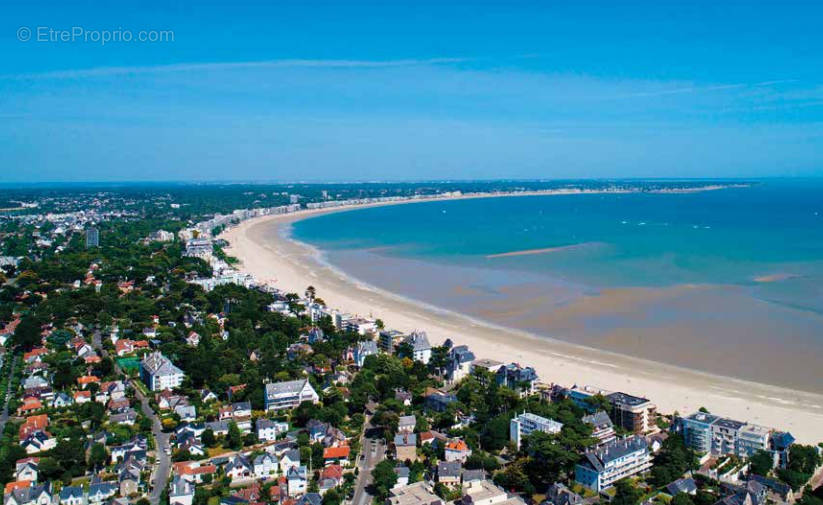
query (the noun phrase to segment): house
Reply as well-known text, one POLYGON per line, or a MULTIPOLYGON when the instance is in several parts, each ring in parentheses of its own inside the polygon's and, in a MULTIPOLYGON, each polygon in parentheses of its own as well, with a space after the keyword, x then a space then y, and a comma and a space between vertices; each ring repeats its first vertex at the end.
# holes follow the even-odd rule
POLYGON ((385 505, 444 505, 444 503, 432 490, 428 483, 423 481, 416 482, 407 486, 397 488, 390 491, 390 496, 386 499, 385 505))
POLYGON ((601 410, 594 413, 583 416, 582 422, 591 426, 592 428, 592 436, 598 439, 598 443, 599 445, 608 443, 615 439, 616 436, 613 424, 607 413, 601 410))
POLYGON ((91 391, 78 391, 74 393, 74 402, 79 405, 80 404, 86 403, 91 401, 91 391))
POLYGON ((32 457, 16 460, 15 467, 15 477, 17 481, 22 481, 37 482, 38 480, 39 458, 32 457))
POLYGON ((649 470, 652 465, 650 452, 645 438, 636 435, 629 438, 616 440, 586 452, 582 461, 575 466, 575 480, 580 484, 597 492, 610 488, 617 481, 649 470))
POLYGON ((297 500, 295 505, 322 505, 322 500, 323 502, 322 496, 318 493, 307 493, 302 496, 297 500))
POLYGON ((191 347, 197 347, 199 344, 201 340, 201 336, 196 332, 195 331, 191 331, 187 336, 185 339, 186 340, 186 344, 191 347))
POLYGON ((307 379, 265 384, 265 408, 267 411, 274 410, 291 409, 296 407, 305 401, 315 403, 319 403, 319 396, 307 379))
POLYGON ((322 496, 328 490, 339 486, 343 480, 343 468, 339 465, 332 464, 325 467, 320 471, 319 480, 319 492, 322 496))
POLYGON ((254 475, 259 478, 267 477, 276 474, 279 469, 279 463, 277 459, 273 454, 265 453, 256 457, 253 462, 253 467, 254 475))
POLYGON ((258 418, 255 424, 256 434, 259 441, 272 441, 277 439, 279 435, 288 431, 288 423, 275 421, 263 418, 258 418))
POLYGON ((354 349, 353 358, 356 366, 363 367, 366 356, 375 355, 378 353, 377 341, 369 340, 358 342, 354 349))
POLYGON ((50 434, 43 430, 39 430, 31 433, 20 442, 21 447, 25 450, 27 454, 35 454, 53 449, 57 444, 56 438, 52 437, 50 434))
POLYGON ((413 398, 412 394, 406 391, 401 388, 395 388, 395 400, 399 401, 405 406, 411 406, 413 398))
POLYGON ((18 415, 27 415, 31 413, 35 412, 43 408, 42 403, 39 398, 33 397, 25 397, 21 405, 17 410, 18 415))
POLYGON ((516 363, 511 363, 499 368, 495 375, 496 382, 501 385, 520 393, 521 397, 527 396, 534 393, 534 385, 538 379, 536 371, 531 367, 522 367, 516 363))
POLYGON ((473 362, 476 358, 466 345, 460 345, 449 350, 447 367, 446 372, 446 377, 449 382, 454 383, 458 382, 470 374, 473 362))
POLYGON ((107 481, 102 481, 94 477, 89 485, 88 498, 89 503, 100 503, 117 494, 119 488, 116 483, 107 481))
POLYGON ((400 433, 394 436, 395 458, 398 461, 417 461, 417 454, 416 450, 417 440, 416 434, 412 433, 400 433))
POLYGON ((416 361, 420 361, 427 365, 431 358, 432 351, 432 347, 424 331, 414 331, 408 336, 404 342, 404 344, 408 344, 411 348, 412 352, 412 358, 416 361))
POLYGON ((397 480, 392 489, 405 486, 409 485, 410 470, 407 466, 403 465, 395 466, 395 472, 397 476, 397 480))
POLYGON ((298 449, 291 449, 286 451, 281 455, 280 460, 280 465, 281 471, 285 473, 289 470, 296 467, 300 467, 300 453, 298 449))
POLYGON ((437 466, 437 482, 448 487, 453 488, 460 486, 461 481, 462 463, 458 461, 440 461, 437 466))
POLYGON ((85 501, 85 493, 82 486, 64 486, 60 491, 58 498, 60 505, 84 505, 85 501))
POLYGON ((666 486, 666 492, 673 497, 674 496, 680 493, 685 493, 691 495, 697 495, 697 485, 693 478, 681 478, 672 482, 666 486))
POLYGON ((472 451, 464 441, 459 439, 455 439, 446 443, 444 458, 446 462, 457 462, 464 463, 472 453, 472 451))
POLYGON ((62 408, 66 407, 71 406, 74 402, 71 396, 64 392, 58 392, 54 397, 52 401, 52 408, 62 408))
POLYGON ((545 498, 541 505, 582 505, 583 501, 583 497, 569 489, 568 487, 561 483, 556 482, 550 485, 546 493, 545 498))
POLYGON ((96 376, 92 376, 86 375, 88 376, 82 376, 77 379, 77 382, 80 387, 85 390, 90 384, 95 383, 99 383, 100 379, 96 376))
POLYGON ((254 477, 254 470, 252 465, 249 461, 247 457, 241 454, 238 454, 231 458, 225 469, 226 475, 230 477, 233 483, 234 482, 250 479, 254 477))
POLYGON ((462 480, 464 485, 470 482, 484 480, 488 477, 487 476, 485 470, 481 469, 463 469, 462 480))
POLYGON ((178 387, 182 384, 184 377, 183 371, 177 367, 159 351, 156 351, 146 355, 140 363, 140 372, 143 382, 153 391, 159 391, 165 389, 173 389, 178 387))
POLYGON ((195 485, 180 474, 176 474, 172 479, 169 490, 169 504, 192 505, 195 492, 195 485))
POLYGON ((137 435, 127 442, 110 448, 110 458, 111 462, 126 461, 130 455, 143 453, 144 454, 147 450, 148 445, 147 440, 144 436, 137 435))
POLYGON ((331 447, 324 449, 323 454, 325 465, 339 465, 345 467, 349 466, 350 447, 346 446, 341 446, 337 447, 331 447))
POLYGON ((181 462, 173 463, 173 472, 175 475, 179 475, 190 482, 197 483, 203 483, 206 476, 213 476, 217 471, 217 467, 212 464, 203 464, 203 462, 197 461, 190 461, 188 462, 181 462))
POLYGON ((425 397, 424 402, 425 407, 436 412, 445 412, 450 404, 457 401, 457 397, 453 394, 435 390, 425 397))
POLYGON ((533 432, 540 431, 549 434, 556 434, 561 431, 563 424, 556 421, 539 416, 535 414, 525 412, 513 418, 510 422, 510 439, 515 445, 519 449, 521 445, 523 438, 533 432))
POLYGON ((305 493, 308 485, 307 470, 306 466, 295 466, 288 469, 286 475, 288 490, 288 495, 291 497, 299 496, 305 493))
POLYGON ((53 496, 51 483, 46 483, 38 485, 32 485, 30 483, 24 487, 15 487, 4 494, 4 505, 51 505, 53 501, 53 496))
POLYGON ((137 493, 140 482, 140 466, 135 464, 126 464, 118 473, 119 492, 120 496, 126 497, 137 493))
POLYGON ((398 419, 398 424, 397 433, 413 433, 416 425, 416 417, 413 415, 409 415, 405 416, 400 416, 398 419))
POLYGON ((173 411, 180 417, 181 421, 187 422, 195 420, 197 416, 196 409, 194 405, 178 405, 173 411))

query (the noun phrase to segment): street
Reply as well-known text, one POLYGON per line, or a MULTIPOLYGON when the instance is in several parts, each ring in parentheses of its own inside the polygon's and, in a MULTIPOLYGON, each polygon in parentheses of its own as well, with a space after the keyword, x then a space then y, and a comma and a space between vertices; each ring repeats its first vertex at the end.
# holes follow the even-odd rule
POLYGON ((351 501, 351 505, 369 505, 373 499, 373 495, 368 492, 368 488, 372 481, 371 473, 375 466, 385 458, 386 445, 382 435, 382 430, 371 425, 371 416, 367 416, 364 426, 364 434, 361 447, 361 455, 358 459, 357 466, 359 473, 355 486, 353 497, 351 501))
POLYGON ((2 433, 9 418, 8 405, 10 399, 13 392, 12 391, 11 384, 17 359, 17 355, 13 355, 12 360, 10 365, 10 369, 8 379, 8 387, 5 396, 3 400, 3 408, 0 414, 0 433, 2 433))
MULTIPOLYGON (((152 421, 152 431, 155 441, 155 455, 156 463, 151 475, 151 492, 148 498, 152 505, 158 505, 162 493, 165 489, 169 478, 171 459, 168 453, 170 434, 163 432, 160 420, 149 404, 149 400, 143 394, 139 388, 132 386, 135 392, 135 396, 140 402, 140 410, 152 421)), ((92 339, 92 344, 104 358, 110 356, 102 345, 100 330, 95 330, 92 339)), ((125 375, 113 357, 115 370, 120 374, 125 375)))

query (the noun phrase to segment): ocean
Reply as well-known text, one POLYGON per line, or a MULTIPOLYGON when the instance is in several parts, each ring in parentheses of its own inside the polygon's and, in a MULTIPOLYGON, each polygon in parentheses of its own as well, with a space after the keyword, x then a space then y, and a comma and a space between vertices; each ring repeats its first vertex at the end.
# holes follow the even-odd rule
POLYGON ((370 208, 318 216, 295 223, 290 232, 294 238, 317 247, 329 263, 360 280, 401 295, 499 324, 570 342, 708 372, 822 393, 823 379, 819 366, 823 357, 823 180, 762 180, 749 187, 690 193, 652 193, 531 196, 442 201, 370 208))

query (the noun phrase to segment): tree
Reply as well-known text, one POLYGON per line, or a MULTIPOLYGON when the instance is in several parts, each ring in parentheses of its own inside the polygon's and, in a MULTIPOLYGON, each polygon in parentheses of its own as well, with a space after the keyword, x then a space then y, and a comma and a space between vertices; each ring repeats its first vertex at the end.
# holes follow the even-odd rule
POLYGON ((671 499, 670 505, 695 505, 695 502, 689 494, 683 492, 679 492, 671 499))
POLYGON ((336 488, 332 488, 323 495, 322 505, 339 505, 343 502, 343 497, 340 491, 336 488))
POLYGON ((34 315, 25 315, 15 329, 13 340, 15 344, 25 350, 29 350, 41 343, 41 337, 40 322, 34 315))
POLYGON ((764 476, 768 474, 773 468, 774 459, 772 454, 764 450, 758 450, 749 458, 750 472, 756 474, 764 476))
POLYGON ((204 445, 209 448, 212 448, 216 446, 216 438, 214 432, 211 428, 207 428, 201 435, 201 440, 204 445))
POLYGON ((372 471, 372 477, 373 481, 374 493, 380 502, 384 501, 388 496, 389 492, 395 484, 397 480, 397 475, 395 471, 393 461, 385 460, 377 464, 372 471))
POLYGON ((628 479, 622 479, 616 483, 615 487, 616 489, 616 493, 610 505, 637 505, 642 497, 642 492, 634 487, 628 479))
POLYGON ((234 421, 230 421, 228 429, 227 444, 230 448, 234 450, 240 450, 243 446, 243 442, 242 435, 237 425, 234 421))
POLYGON ((98 469, 103 466, 106 462, 108 458, 105 446, 101 443, 96 443, 91 446, 89 451, 88 464, 91 468, 98 469))
POLYGON ((654 485, 661 487, 679 478, 687 471, 697 468, 697 459, 694 451, 687 447, 681 435, 677 434, 672 434, 663 443, 660 451, 654 460, 654 466, 652 469, 652 481, 654 485))

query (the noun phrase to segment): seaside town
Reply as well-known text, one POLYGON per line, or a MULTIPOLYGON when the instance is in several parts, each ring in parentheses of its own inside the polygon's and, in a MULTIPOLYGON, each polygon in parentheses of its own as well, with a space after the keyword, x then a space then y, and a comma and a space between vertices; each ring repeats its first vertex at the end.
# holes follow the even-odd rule
POLYGON ((501 362, 456 340, 431 341, 424 326, 410 333, 392 329, 392 321, 338 311, 308 281, 302 293, 287 292, 238 269, 238 260, 226 254, 221 232, 252 218, 307 210, 521 192, 691 191, 718 187, 716 183, 644 187, 513 185, 325 185, 26 190, 0 204, 0 399, 0 471, 5 505, 344 505, 593 505, 755 505, 778 504, 823 505, 823 447, 799 443, 791 433, 702 409, 692 412, 661 412, 652 399, 591 384, 557 384, 551 376, 539 376, 530 362, 501 362))

